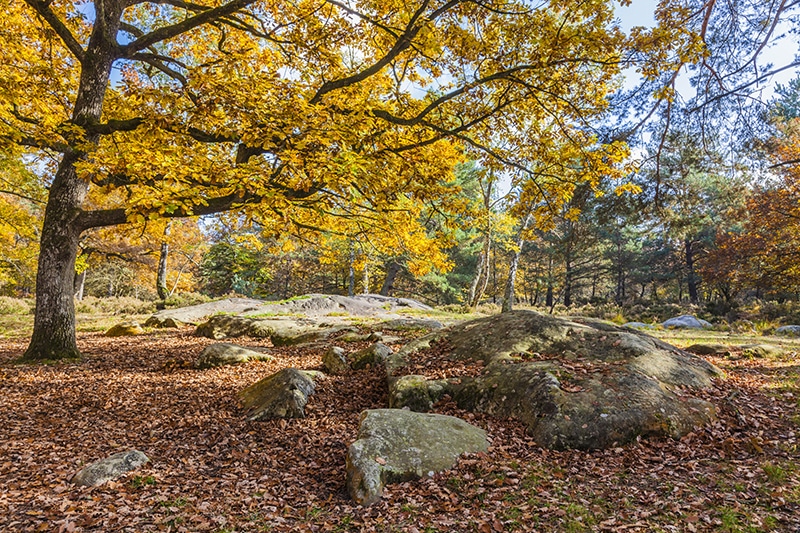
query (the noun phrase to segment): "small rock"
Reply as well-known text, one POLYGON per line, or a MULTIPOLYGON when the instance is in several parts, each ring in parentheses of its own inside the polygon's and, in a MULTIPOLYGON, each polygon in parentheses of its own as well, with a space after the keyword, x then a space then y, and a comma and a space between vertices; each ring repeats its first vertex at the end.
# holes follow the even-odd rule
POLYGON ((742 345, 742 354, 744 357, 755 358, 759 358, 780 357, 786 353, 784 349, 777 346, 766 344, 760 344, 756 345, 742 345))
POLYGON ((206 347, 199 356, 195 364, 196 368, 203 369, 226 365, 240 364, 251 360, 262 361, 268 361, 274 359, 271 355, 245 348, 236 344, 228 343, 216 343, 206 347))
POLYGON ((124 452, 120 452, 109 457, 90 464, 83 468, 72 478, 71 482, 77 485, 89 487, 96 486, 120 477, 126 473, 140 467, 149 461, 148 457, 142 452, 137 450, 131 450, 124 452))
POLYGON ((711 328, 714 326, 705 320, 699 319, 692 315, 682 315, 682 316, 671 318, 663 322, 662 325, 664 328, 683 329, 704 329, 711 328))
POLYGON ((457 418, 443 415, 418 413, 397 409, 377 409, 362 412, 357 440, 348 447, 346 462, 348 491, 355 502, 361 505, 369 505, 378 501, 386 484, 406 481, 431 475, 452 468, 462 454, 483 452, 489 449, 485 431, 457 418))
POLYGON ((292 368, 287 368, 261 380, 241 391, 240 394, 247 418, 253 421, 280 418, 305 418, 304 409, 309 397, 315 390, 314 375, 292 368))
POLYGON ((322 357, 322 362, 326 372, 333 375, 339 375, 347 373, 350 369, 350 367, 345 350, 339 347, 331 346, 322 357))
POLYGON ((356 370, 362 369, 372 365, 372 366, 382 364, 393 352, 389 347, 379 342, 369 347, 354 353, 349 356, 350 364, 351 367, 356 370))
POLYGON ((182 327, 187 324, 173 317, 169 316, 163 316, 153 315, 147 319, 144 325, 145 327, 164 328, 178 328, 182 327))
POLYGON ((127 322, 115 325, 105 332, 105 336, 110 337, 132 336, 144 334, 145 333, 142 327, 137 322, 127 322))
POLYGON ((800 336, 800 325, 787 325, 779 327, 775 330, 775 334, 779 335, 792 336, 800 336))
POLYGON ((710 344, 698 343, 685 348, 688 352, 700 355, 730 355, 730 347, 722 344, 710 344))
POLYGON ((634 329, 640 329, 651 330, 657 328, 653 325, 640 322, 630 322, 623 324, 623 327, 626 327, 634 329))

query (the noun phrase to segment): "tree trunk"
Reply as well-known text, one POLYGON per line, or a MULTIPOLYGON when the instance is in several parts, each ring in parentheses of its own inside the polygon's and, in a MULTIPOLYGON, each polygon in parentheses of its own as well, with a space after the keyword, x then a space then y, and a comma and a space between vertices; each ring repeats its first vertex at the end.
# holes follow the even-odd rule
POLYGON ((355 257, 355 253, 351 245, 349 252, 349 259, 348 282, 348 296, 353 297, 355 293, 355 271, 354 267, 355 257))
POLYGON ((509 273, 504 292, 504 297, 501 312, 509 312, 513 310, 515 289, 515 281, 520 259, 524 245, 524 231, 526 230, 531 218, 530 214, 525 217, 520 228, 516 241, 516 250, 512 257, 509 269, 509 273))
POLYGON ((163 238, 160 249, 159 261, 157 275, 157 281, 156 286, 159 299, 163 301, 167 299, 169 295, 169 292, 167 284, 167 265, 169 250, 168 238, 171 230, 171 223, 168 222, 165 227, 163 238))
MULTIPOLYGON (((81 157, 77 152, 69 152, 62 157, 51 185, 42 228, 36 286, 36 300, 34 326, 30 344, 21 359, 28 361, 35 361, 80 358, 76 340, 73 288, 80 233, 84 230, 79 221, 88 188, 87 182, 77 175, 75 165, 81 157)), ((72 124, 82 127, 99 122, 113 62, 123 2, 103 2, 103 9, 98 12, 82 64, 80 80, 72 115, 72 124)), ((85 141, 88 146, 98 144, 99 134, 86 134, 85 141)))
POLYGON ((694 252, 692 240, 688 238, 685 241, 685 260, 687 271, 687 285, 690 301, 693 305, 699 303, 698 288, 698 282, 694 267, 694 252))
POLYGON ((78 301, 82 301, 84 296, 85 284, 86 274, 86 270, 84 270, 79 274, 75 274, 74 289, 74 298, 78 301))
POLYGON ((491 245, 491 235, 487 232, 484 241, 484 245, 479 256, 476 272, 470 287, 466 303, 468 308, 473 310, 476 308, 484 294, 489 281, 491 245))
POLYGON ((362 274, 362 294, 370 294, 369 288, 370 290, 369 281, 369 271, 368 264, 365 262, 362 274))
POLYGON ((380 295, 385 296, 390 296, 393 289, 395 280, 401 269, 401 265, 397 261, 393 260, 386 265, 386 277, 380 291, 380 295))

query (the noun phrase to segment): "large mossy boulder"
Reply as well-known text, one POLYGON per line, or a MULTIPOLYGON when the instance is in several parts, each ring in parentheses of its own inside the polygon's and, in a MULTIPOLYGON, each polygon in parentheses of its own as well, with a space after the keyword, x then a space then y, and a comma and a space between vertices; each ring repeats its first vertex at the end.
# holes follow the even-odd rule
POLYGON ((586 318, 563 319, 527 311, 516 311, 462 323, 428 335, 413 342, 387 360, 390 407, 426 410, 447 393, 461 408, 520 419, 540 445, 558 449, 573 448, 582 449, 605 448, 629 442, 640 436, 668 436, 677 438, 715 419, 714 405, 688 396, 688 391, 711 387, 713 378, 723 375, 719 369, 702 359, 641 332, 586 318), (420 368, 434 368, 436 372, 419 372, 420 368))
POLYGON ((483 452, 489 448, 485 431, 455 417, 394 409, 377 409, 362 412, 357 440, 349 446, 346 459, 347 487, 353 500, 360 505, 369 505, 379 500, 385 485, 422 478, 452 468, 462 454, 483 452))
POLYGON ((253 384, 239 393, 246 416, 252 421, 282 418, 305 418, 304 408, 315 389, 314 379, 321 373, 308 372, 290 368, 286 368, 253 384))
POLYGON ((216 343, 208 346, 203 350, 195 363, 195 367, 201 369, 211 368, 221 366, 239 364, 251 361, 268 361, 274 359, 271 355, 261 352, 253 350, 231 343, 216 343))

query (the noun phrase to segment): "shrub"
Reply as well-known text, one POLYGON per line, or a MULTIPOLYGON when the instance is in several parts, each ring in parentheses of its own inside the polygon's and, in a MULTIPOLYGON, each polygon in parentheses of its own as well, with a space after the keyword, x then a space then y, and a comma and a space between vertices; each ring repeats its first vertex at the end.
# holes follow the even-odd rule
POLYGON ((91 314, 133 315, 138 314, 148 314, 155 311, 155 302, 151 301, 145 301, 130 297, 112 297, 108 298, 86 297, 82 300, 76 302, 76 312, 80 313, 91 314))
POLYGON ((0 296, 0 314, 9 315, 22 315, 29 314, 33 311, 34 305, 33 300, 22 299, 5 296, 0 296))

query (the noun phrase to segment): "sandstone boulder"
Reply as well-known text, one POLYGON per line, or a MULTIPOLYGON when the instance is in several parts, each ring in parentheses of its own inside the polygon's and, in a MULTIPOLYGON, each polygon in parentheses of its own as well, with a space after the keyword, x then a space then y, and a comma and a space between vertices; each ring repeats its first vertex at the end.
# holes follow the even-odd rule
POLYGON ((543 446, 558 449, 571 448, 586 449, 610 447, 629 442, 639 436, 669 436, 677 438, 714 419, 715 411, 713 404, 686 396, 688 390, 709 387, 713 378, 722 376, 722 372, 706 361, 638 331, 587 318, 562 319, 529 311, 516 311, 462 323, 427 335, 407 345, 387 361, 390 407, 426 410, 447 393, 461 408, 519 419, 527 425, 529 433, 543 446), (405 368, 419 368, 419 359, 430 365, 430 357, 437 358, 436 379, 429 379, 405 368), (448 375, 448 367, 456 368, 458 373, 448 375))
POLYGON ((392 353, 392 349, 382 343, 378 342, 364 349, 349 355, 350 366, 355 370, 359 370, 371 366, 383 364, 392 353))
POLYGON ((110 337, 132 336, 144 334, 144 330, 141 325, 135 322, 125 322, 113 326, 105 332, 105 336, 110 337))
POLYGON ((301 371, 293 368, 287 368, 261 380, 241 391, 240 395, 245 413, 249 420, 265 420, 279 418, 305 418, 304 408, 310 395, 314 393, 315 385, 314 379, 319 377, 318 374, 301 371))
POLYGON ((715 343, 697 343, 687 347, 685 351, 700 355, 720 355, 718 356, 730 355, 731 347, 726 345, 715 343))
POLYGON ((787 352, 781 347, 768 344, 758 344, 756 345, 745 345, 741 346, 743 357, 754 358, 760 358, 781 357, 787 352))
POLYGON ((268 361, 274 359, 271 355, 261 352, 253 350, 231 343, 216 343, 205 347, 195 363, 196 368, 203 369, 226 365, 230 365, 244 363, 252 360, 259 361, 268 361))
POLYGON ((457 418, 441 415, 416 413, 408 410, 378 409, 363 412, 357 438, 348 448, 346 462, 348 491, 354 501, 361 505, 369 505, 379 500, 385 485, 430 476, 453 467, 462 454, 483 452, 489 448, 485 432, 457 418))
POLYGON ((145 327, 162 328, 178 328, 182 327, 187 324, 183 322, 174 317, 170 316, 161 316, 153 315, 147 319, 144 325, 145 327))
POLYGON ((350 369, 350 365, 345 350, 339 347, 332 346, 324 353, 322 360, 323 366, 328 374, 339 375, 347 373, 350 369))
POLYGON ((779 327, 775 331, 775 335, 794 336, 800 336, 800 325, 788 325, 779 327))
POLYGON ((131 451, 121 452, 90 464, 81 469, 71 480, 76 485, 89 487, 96 486, 120 477, 130 471, 135 470, 149 461, 148 457, 142 452, 137 450, 129 450, 131 451))
POLYGON ((677 317, 671 318, 663 322, 662 325, 664 328, 681 329, 706 329, 711 328, 714 326, 705 320, 699 319, 692 315, 682 315, 677 317))

